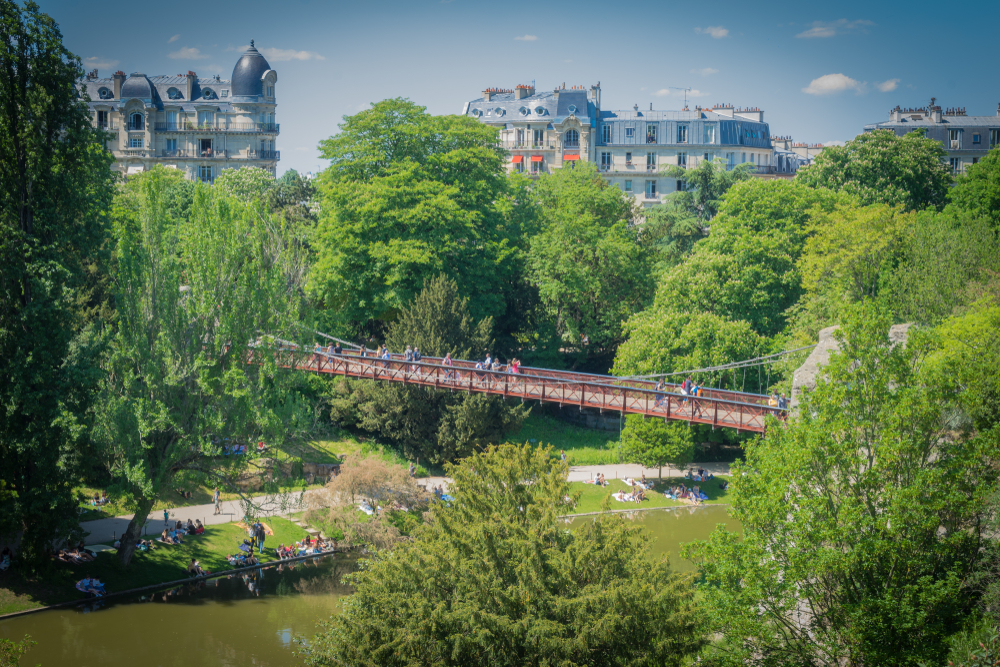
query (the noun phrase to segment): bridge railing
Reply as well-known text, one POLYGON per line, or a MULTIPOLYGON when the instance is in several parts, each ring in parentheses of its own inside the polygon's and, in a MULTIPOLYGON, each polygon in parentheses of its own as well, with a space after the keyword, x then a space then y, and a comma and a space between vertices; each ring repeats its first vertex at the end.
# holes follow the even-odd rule
POLYGON ((357 353, 328 354, 286 348, 272 350, 278 357, 279 365, 292 369, 453 390, 462 390, 589 408, 660 417, 740 430, 764 432, 768 415, 784 420, 786 411, 766 405, 710 396, 693 397, 667 391, 659 392, 647 386, 633 386, 589 379, 615 379, 608 376, 591 376, 531 369, 531 373, 512 373, 507 371, 477 370, 469 361, 456 361, 450 366, 445 366, 435 360, 416 362, 395 358, 362 357, 357 353))

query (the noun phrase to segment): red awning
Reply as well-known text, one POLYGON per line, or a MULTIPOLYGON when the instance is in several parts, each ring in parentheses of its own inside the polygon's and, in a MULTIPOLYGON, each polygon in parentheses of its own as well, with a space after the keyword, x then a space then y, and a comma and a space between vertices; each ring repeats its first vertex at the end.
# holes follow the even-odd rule
POLYGON ((579 154, 569 154, 563 156, 563 161, 577 161, 581 158, 579 154))
POLYGON ((531 157, 531 162, 539 162, 543 161, 543 156, 539 155, 534 155, 532 156, 531 157))
POLYGON ((511 161, 514 163, 519 163, 523 162, 523 155, 514 155, 511 161))

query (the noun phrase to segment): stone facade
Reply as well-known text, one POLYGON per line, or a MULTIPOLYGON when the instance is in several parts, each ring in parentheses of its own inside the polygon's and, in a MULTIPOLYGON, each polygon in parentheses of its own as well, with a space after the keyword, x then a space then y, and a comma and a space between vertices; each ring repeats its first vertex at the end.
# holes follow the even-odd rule
POLYGON ((189 179, 212 182, 223 169, 256 166, 275 174, 280 155, 275 145, 281 127, 275 122, 277 74, 252 44, 237 63, 231 79, 201 78, 194 72, 172 76, 148 76, 138 72, 127 76, 119 70, 109 78, 101 78, 96 69, 79 82, 80 91, 88 96, 94 125, 108 132, 107 147, 116 158, 115 168, 125 175, 145 171, 157 164, 182 170, 189 179))

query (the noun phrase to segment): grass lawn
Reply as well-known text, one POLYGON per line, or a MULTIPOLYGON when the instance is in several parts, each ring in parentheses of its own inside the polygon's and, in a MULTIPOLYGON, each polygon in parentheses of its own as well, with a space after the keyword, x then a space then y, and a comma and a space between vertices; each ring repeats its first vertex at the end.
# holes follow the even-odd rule
MULTIPOLYGON (((4 614, 76 599, 83 599, 83 595, 74 589, 76 582, 86 576, 96 577, 105 583, 108 591, 113 592, 181 579, 186 576, 186 568, 191 558, 197 559, 205 570, 216 572, 230 568, 225 555, 236 552, 247 532, 234 523, 207 526, 204 535, 186 538, 183 545, 168 545, 155 543, 157 548, 150 552, 136 552, 128 570, 121 569, 114 552, 100 552, 94 562, 77 565, 55 562, 50 570, 37 576, 24 575, 15 567, 0 575, 0 614, 4 614)), ((263 521, 274 530, 274 535, 266 538, 264 560, 273 560, 273 549, 280 543, 288 544, 301 539, 307 535, 305 530, 285 519, 270 516, 263 521)))
MULTIPOLYGON (((688 502, 667 499, 662 492, 671 486, 683 484, 689 488, 696 485, 710 497, 704 504, 717 504, 726 503, 728 492, 719 488, 719 481, 729 480, 729 476, 718 476, 713 480, 703 483, 693 482, 682 477, 664 478, 661 482, 653 478, 646 478, 654 483, 653 492, 647 492, 647 500, 640 503, 618 501, 609 497, 609 509, 614 510, 682 506, 689 506, 688 502)), ((574 513, 602 512, 605 497, 620 490, 630 493, 632 488, 620 480, 608 480, 608 485, 602 488, 596 485, 579 482, 570 483, 572 491, 581 493, 574 513)))
POLYGON ((550 416, 539 410, 529 415, 520 431, 508 437, 507 441, 518 443, 530 442, 545 445, 552 445, 558 455, 559 450, 566 450, 569 465, 593 465, 618 463, 618 455, 619 433, 580 427, 550 416))

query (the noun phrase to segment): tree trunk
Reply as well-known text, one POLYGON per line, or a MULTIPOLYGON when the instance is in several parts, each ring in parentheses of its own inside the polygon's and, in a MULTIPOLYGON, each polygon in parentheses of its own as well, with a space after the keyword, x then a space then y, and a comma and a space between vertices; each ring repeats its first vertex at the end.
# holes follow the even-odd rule
POLYGON ((662 465, 658 466, 658 478, 661 482, 662 480, 662 465))
POLYGON ((134 552, 136 545, 142 534, 142 531, 149 514, 155 502, 155 499, 144 499, 139 502, 136 512, 126 531, 120 539, 120 547, 118 553, 119 560, 123 566, 128 566, 134 552))

